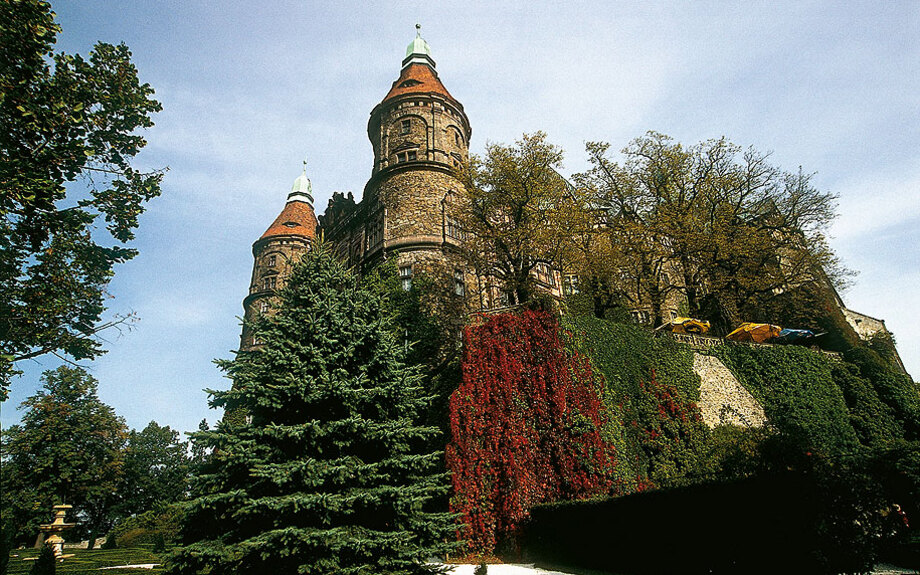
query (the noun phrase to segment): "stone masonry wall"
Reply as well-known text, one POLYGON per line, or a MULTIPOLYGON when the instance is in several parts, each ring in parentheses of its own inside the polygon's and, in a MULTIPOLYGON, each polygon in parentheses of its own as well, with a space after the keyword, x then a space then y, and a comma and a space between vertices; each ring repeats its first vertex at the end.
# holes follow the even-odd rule
POLYGON ((412 236, 425 236, 442 241, 444 212, 443 201, 447 194, 461 190, 460 182, 451 175, 437 170, 416 169, 394 173, 381 182, 376 193, 386 208, 386 224, 385 237, 388 243, 394 240, 407 239, 412 236))
POLYGON ((756 400, 740 383, 718 358, 694 352, 693 370, 700 376, 701 384, 699 405, 704 423, 711 428, 725 424, 749 427, 763 427, 768 423, 762 407, 756 400))

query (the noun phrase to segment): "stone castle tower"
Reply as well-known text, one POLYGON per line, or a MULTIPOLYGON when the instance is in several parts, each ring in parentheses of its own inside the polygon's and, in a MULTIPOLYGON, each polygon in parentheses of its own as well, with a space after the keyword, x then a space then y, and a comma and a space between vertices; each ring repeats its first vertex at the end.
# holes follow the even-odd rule
MULTIPOLYGON (((293 266, 310 248, 316 237, 318 223, 313 207, 312 186, 304 171, 295 181, 282 211, 270 226, 254 244, 252 248, 254 263, 249 293, 243 302, 245 320, 251 321, 259 314, 267 312, 270 306, 276 290, 281 288, 291 272, 293 266)), ((241 349, 246 350, 258 344, 252 337, 245 322, 241 337, 241 349)))
POLYGON ((326 239, 335 245, 341 258, 360 270, 364 270, 395 254, 404 285, 410 285, 412 276, 422 271, 438 279, 457 295, 466 295, 474 277, 466 271, 457 253, 462 237, 460 229, 450 216, 449 204, 463 188, 454 170, 467 160, 471 127, 462 105, 449 93, 440 80, 428 43, 418 34, 408 46, 399 76, 383 99, 371 112, 367 128, 374 154, 373 174, 365 187, 362 201, 356 205, 351 195, 334 194, 321 221, 326 239))
MULTIPOLYGON (((292 267, 314 242, 321 226, 323 235, 342 261, 362 272, 387 259, 395 257, 403 287, 409 290, 413 276, 423 273, 432 278, 463 308, 471 303, 476 276, 466 269, 459 253, 462 236, 459 226, 450 216, 450 204, 464 189, 454 170, 467 160, 471 128, 463 107, 446 89, 439 78, 428 43, 418 34, 408 46, 399 76, 383 99, 371 112, 367 129, 374 153, 374 164, 361 201, 356 203, 351 194, 334 193, 324 214, 317 220, 313 207, 312 187, 305 171, 295 182, 284 209, 268 229, 253 245, 254 266, 249 293, 243 303, 245 320, 251 320, 269 309, 276 290, 281 288, 292 267)), ((244 324, 240 349, 250 349, 257 344, 244 324)))

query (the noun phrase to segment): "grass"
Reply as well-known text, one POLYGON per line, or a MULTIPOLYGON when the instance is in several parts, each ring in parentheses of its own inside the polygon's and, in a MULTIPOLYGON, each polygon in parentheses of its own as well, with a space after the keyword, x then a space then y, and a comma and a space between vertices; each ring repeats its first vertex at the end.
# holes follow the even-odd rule
MULTIPOLYGON (((64 549, 65 554, 74 553, 74 557, 69 558, 57 564, 56 573, 62 575, 80 575, 92 573, 94 575, 119 575, 139 573, 150 574, 160 574, 164 572, 162 565, 151 569, 110 569, 99 571, 101 567, 138 564, 161 563, 161 559, 151 551, 149 547, 140 547, 136 548, 116 549, 107 550, 103 549, 94 550, 72 549, 64 549)), ((23 561, 23 558, 37 557, 39 551, 35 549, 18 549, 12 551, 6 575, 27 575, 35 561, 23 561)))

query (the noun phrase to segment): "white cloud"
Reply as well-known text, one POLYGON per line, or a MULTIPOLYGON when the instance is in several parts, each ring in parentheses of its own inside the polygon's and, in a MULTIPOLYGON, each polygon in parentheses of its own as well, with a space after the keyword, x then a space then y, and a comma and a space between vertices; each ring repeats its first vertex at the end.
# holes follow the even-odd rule
POLYGON ((897 166, 897 170, 869 175, 855 174, 848 180, 839 184, 836 191, 840 194, 839 211, 840 215, 832 229, 832 234, 840 241, 853 241, 861 238, 870 239, 872 235, 885 228, 895 227, 907 221, 920 219, 920 155, 909 166, 897 166))

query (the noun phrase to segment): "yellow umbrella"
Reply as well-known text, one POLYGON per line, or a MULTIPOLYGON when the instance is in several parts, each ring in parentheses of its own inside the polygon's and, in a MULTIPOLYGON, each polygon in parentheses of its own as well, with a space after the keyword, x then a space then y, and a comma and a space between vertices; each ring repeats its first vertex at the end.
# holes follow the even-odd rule
POLYGON ((710 328, 710 322, 693 318, 677 317, 670 322, 671 332, 676 333, 705 334, 710 328))
POLYGON ((763 343, 780 335, 781 329, 779 326, 769 324, 745 322, 738 328, 724 337, 733 341, 763 343))

